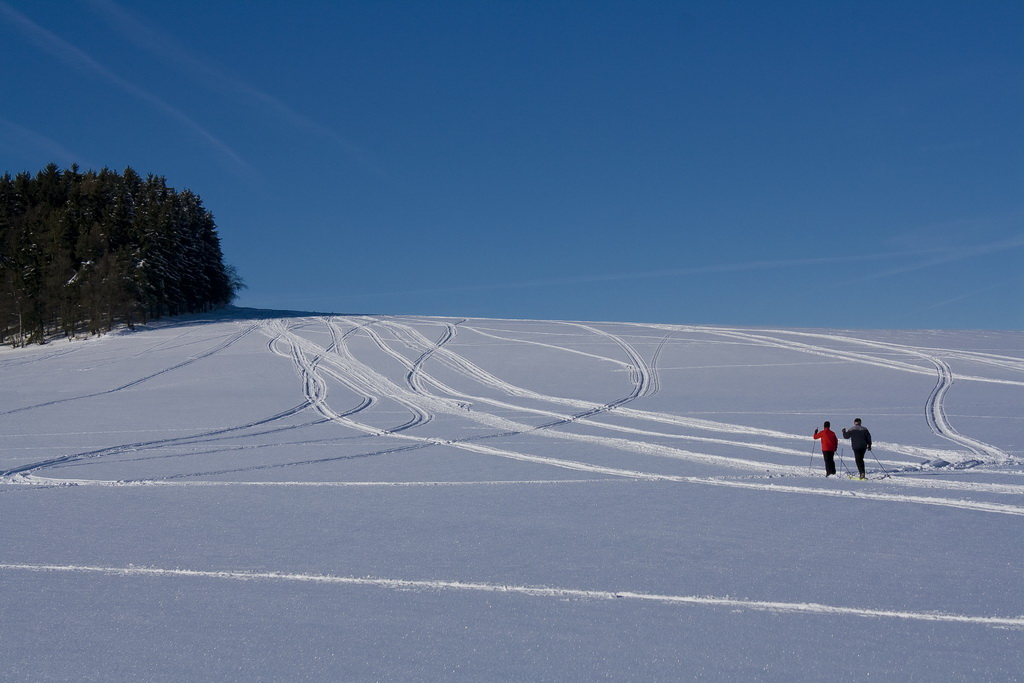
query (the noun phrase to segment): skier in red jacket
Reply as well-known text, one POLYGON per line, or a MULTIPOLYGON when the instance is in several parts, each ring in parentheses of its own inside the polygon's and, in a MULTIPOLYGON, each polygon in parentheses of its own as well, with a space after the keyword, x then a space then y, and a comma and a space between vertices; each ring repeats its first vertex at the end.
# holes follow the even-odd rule
POLYGON ((825 463, 826 473, 826 477, 837 474, 834 462, 834 456, 838 446, 838 440, 837 436, 830 428, 830 422, 825 420, 822 431, 815 429, 813 437, 816 440, 820 439, 822 452, 825 463))

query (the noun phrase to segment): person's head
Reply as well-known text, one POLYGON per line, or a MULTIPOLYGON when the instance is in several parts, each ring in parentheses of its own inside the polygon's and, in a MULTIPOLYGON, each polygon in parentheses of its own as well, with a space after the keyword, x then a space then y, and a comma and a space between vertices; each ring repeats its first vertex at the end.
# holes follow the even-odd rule
POLYGON ((824 428, 826 428, 826 429, 830 427, 830 423, 829 421, 825 421, 824 424, 824 428))
POLYGON ((860 418, 856 418, 854 421, 854 423, 855 425, 860 426, 861 424, 861 420, 860 418))

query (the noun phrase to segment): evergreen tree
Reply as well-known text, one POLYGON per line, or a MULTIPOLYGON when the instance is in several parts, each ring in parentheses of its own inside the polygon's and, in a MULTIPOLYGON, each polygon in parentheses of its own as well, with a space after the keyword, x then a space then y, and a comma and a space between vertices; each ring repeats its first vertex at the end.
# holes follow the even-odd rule
POLYGON ((92 335, 111 328, 120 321, 128 325, 169 314, 203 311, 231 302, 244 285, 233 267, 225 266, 214 219, 197 195, 187 190, 179 193, 167 186, 165 178, 151 175, 144 179, 130 167, 120 174, 109 170, 79 172, 77 165, 64 172, 52 163, 33 177, 27 173, 0 176, 0 343, 24 344, 43 341, 56 332, 72 338, 83 325, 92 335))

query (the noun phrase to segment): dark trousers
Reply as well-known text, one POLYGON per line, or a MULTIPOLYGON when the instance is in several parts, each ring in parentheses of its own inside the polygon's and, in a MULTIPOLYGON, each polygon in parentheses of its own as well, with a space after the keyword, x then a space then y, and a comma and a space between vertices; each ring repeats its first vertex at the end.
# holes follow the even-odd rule
POLYGON ((865 465, 864 460, 866 449, 853 449, 856 463, 860 476, 865 476, 865 465))
POLYGON ((835 451, 823 451, 822 453, 825 463, 826 475, 836 475, 836 468, 834 463, 834 459, 835 451))

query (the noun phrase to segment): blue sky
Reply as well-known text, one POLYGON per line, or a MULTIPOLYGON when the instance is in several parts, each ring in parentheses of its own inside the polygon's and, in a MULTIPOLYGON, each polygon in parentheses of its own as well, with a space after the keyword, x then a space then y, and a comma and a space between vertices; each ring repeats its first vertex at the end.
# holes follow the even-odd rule
POLYGON ((225 254, 249 285, 238 305, 308 311, 792 326, 1024 329, 1024 2, 982 2, 326 2, 151 2, 0 0, 0 172, 37 171, 50 162, 164 175, 171 186, 199 193, 217 221, 225 254))

